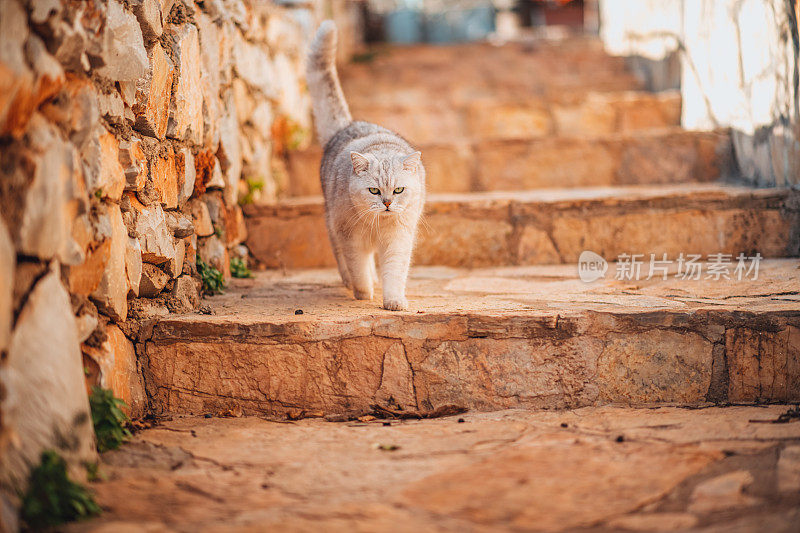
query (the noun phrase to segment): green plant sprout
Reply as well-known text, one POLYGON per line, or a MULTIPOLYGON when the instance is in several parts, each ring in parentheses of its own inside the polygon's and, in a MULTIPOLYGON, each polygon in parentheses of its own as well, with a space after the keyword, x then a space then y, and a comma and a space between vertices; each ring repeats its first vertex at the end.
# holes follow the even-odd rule
POLYGON ((253 276, 252 272, 249 269, 244 259, 236 257, 232 257, 230 261, 230 265, 231 275, 236 278, 252 278, 253 276))
POLYGON ((126 426, 129 420, 128 416, 120 409, 127 406, 123 400, 115 397, 112 391, 94 385, 89 399, 93 423, 99 452, 115 449, 132 436, 126 426))
POLYGON ((36 531, 63 523, 93 516, 101 513, 101 509, 87 488, 69 478, 66 462, 58 453, 52 450, 42 452, 40 464, 31 471, 27 491, 22 495, 20 515, 28 529, 36 531))
POLYGON ((196 262, 199 275, 200 275, 204 292, 210 294, 217 294, 222 292, 225 287, 225 281, 222 273, 214 267, 206 263, 198 257, 196 262))

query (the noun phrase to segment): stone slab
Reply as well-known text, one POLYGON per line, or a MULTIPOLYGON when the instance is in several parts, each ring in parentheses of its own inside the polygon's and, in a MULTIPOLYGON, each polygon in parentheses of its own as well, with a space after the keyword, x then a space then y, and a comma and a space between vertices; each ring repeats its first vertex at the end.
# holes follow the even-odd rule
POLYGON ((256 418, 177 418, 138 433, 133 442, 103 456, 101 470, 108 475, 91 486, 104 510, 101 518, 74 524, 67 531, 236 531, 308 531, 479 532, 589 530, 684 531, 700 524, 707 530, 723 530, 733 522, 744 521, 741 531, 758 531, 758 523, 773 531, 791 531, 798 517, 796 496, 779 493, 775 483, 754 483, 748 490, 762 502, 756 507, 733 508, 723 513, 689 511, 691 494, 707 479, 747 470, 756 479, 774 479, 782 467, 774 461, 780 444, 800 441, 800 424, 751 424, 752 419, 777 417, 788 405, 762 406, 688 409, 672 407, 648 409, 606 407, 559 411, 506 411, 465 414, 433 420, 332 423, 317 419, 293 421, 256 418), (720 442, 759 446, 759 452, 736 451, 720 442))
MULTIPOLYGON (((512 191, 558 187, 583 187, 625 185, 642 185, 711 182, 734 174, 730 137, 726 131, 706 132, 685 131, 675 127, 632 133, 612 133, 598 137, 541 135, 476 141, 462 140, 442 140, 442 136, 418 145, 426 168, 429 192, 440 193, 479 191, 512 191)), ((309 149, 289 153, 290 186, 289 195, 296 196, 320 194, 319 178, 320 148, 316 146, 309 149)))
POLYGON ((621 133, 680 126, 681 100, 679 92, 652 93, 633 91, 618 92, 590 92, 578 95, 571 94, 523 97, 509 101, 495 98, 482 98, 460 104, 439 102, 433 105, 427 99, 408 104, 393 102, 391 97, 379 101, 359 104, 358 96, 350 109, 354 118, 376 123, 395 131, 415 143, 425 144, 467 140, 486 141, 533 139, 548 136, 605 136, 621 133))
POLYGON ((800 288, 796 260, 763 261, 758 280, 681 280, 674 277, 635 282, 607 279, 585 285, 571 266, 513 267, 467 271, 438 267, 417 269, 413 272, 408 293, 411 311, 400 313, 383 312, 376 301, 355 301, 331 270, 260 273, 255 280, 233 280, 227 293, 206 300, 213 314, 173 316, 160 320, 145 348, 145 381, 157 413, 196 414, 239 406, 249 413, 278 413, 302 409, 333 413, 363 408, 390 396, 405 408, 433 408, 452 403, 482 410, 516 407, 557 408, 616 403, 634 405, 658 402, 696 403, 706 401, 793 401, 800 398, 800 288))
MULTIPOLYGON (((622 254, 664 254, 677 259, 678 254, 759 253, 764 257, 782 257, 795 255, 797 233, 800 229, 800 212, 791 208, 791 192, 783 189, 754 189, 714 185, 556 189, 508 193, 479 193, 429 196, 415 251, 414 264, 471 267, 523 264, 576 263, 583 250, 590 250, 612 261, 622 254)), ((247 246, 260 263, 269 268, 315 268, 335 265, 323 218, 322 198, 310 197, 286 200, 278 204, 246 207, 248 230, 247 246)))

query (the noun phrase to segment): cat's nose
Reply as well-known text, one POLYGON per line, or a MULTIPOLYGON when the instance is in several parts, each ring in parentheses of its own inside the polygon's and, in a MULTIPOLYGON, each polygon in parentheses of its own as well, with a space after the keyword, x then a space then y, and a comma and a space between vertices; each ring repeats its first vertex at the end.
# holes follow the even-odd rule
POLYGON ((391 199, 383 199, 382 201, 384 205, 388 208, 392 201, 391 199))

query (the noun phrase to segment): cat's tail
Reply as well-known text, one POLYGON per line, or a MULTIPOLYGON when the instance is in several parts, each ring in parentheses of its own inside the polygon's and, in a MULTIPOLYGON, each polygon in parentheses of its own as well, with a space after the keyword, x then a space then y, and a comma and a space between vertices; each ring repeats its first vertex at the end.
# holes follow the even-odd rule
POLYGON ((337 30, 333 21, 327 20, 321 24, 311 45, 308 59, 307 74, 308 85, 312 101, 315 126, 319 142, 323 146, 341 129, 350 124, 352 118, 339 81, 335 63, 335 57, 337 41, 337 30))

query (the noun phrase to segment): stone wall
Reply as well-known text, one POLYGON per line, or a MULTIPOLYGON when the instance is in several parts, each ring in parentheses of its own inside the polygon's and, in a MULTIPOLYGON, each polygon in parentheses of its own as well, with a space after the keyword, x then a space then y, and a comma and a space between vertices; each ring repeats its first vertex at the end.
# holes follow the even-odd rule
POLYGON ((197 308, 201 286, 196 265, 198 257, 230 278, 230 257, 247 255, 241 203, 271 200, 286 186, 282 154, 309 141, 309 103, 302 78, 304 51, 308 34, 324 7, 298 2, 290 9, 265 0, 0 0, 0 355, 0 481, 10 492, 21 483, 42 449, 52 447, 77 460, 91 459, 93 451, 86 387, 95 383, 111 389, 129 404, 131 416, 140 416, 149 408, 135 349, 140 332, 160 316, 197 308))
POLYGON ((798 20, 800 13, 797 0, 600 0, 601 35, 608 51, 618 55, 633 56, 657 63, 678 52, 681 66, 681 89, 683 100, 682 125, 691 129, 731 128, 735 150, 742 177, 752 184, 766 186, 800 185, 800 102, 798 64, 798 20))

